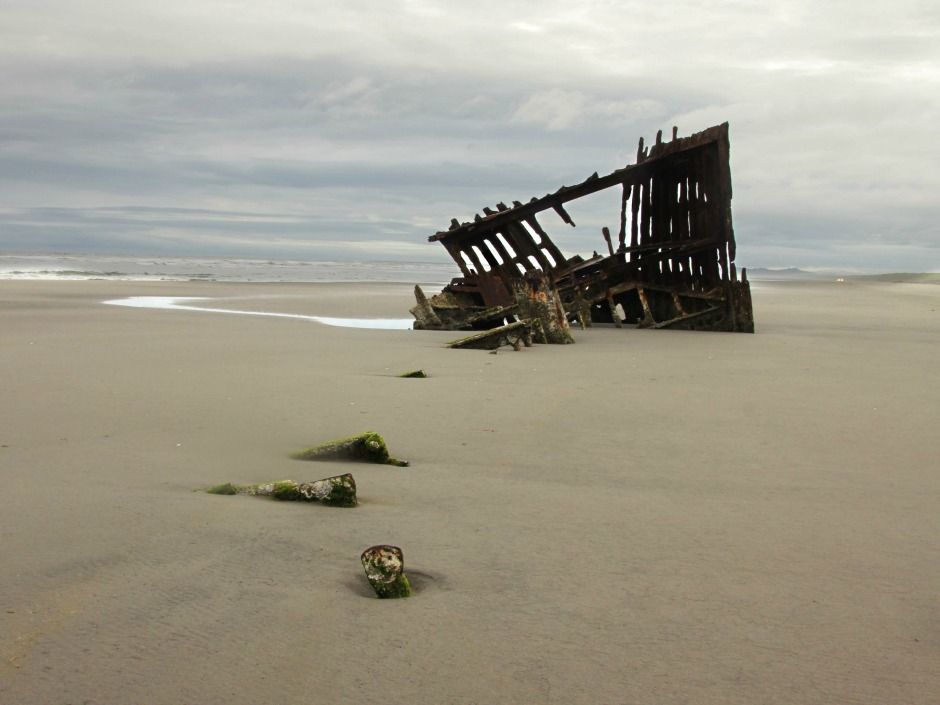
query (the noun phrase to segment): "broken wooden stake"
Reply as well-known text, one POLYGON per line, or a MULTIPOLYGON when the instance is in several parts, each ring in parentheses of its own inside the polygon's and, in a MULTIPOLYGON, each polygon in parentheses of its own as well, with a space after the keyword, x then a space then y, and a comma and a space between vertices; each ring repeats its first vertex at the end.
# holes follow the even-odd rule
POLYGON ((206 493, 225 495, 241 495, 271 497, 278 500, 293 501, 318 502, 329 506, 352 507, 358 505, 356 484, 352 475, 348 473, 311 482, 299 483, 292 480, 285 480, 268 483, 241 485, 227 483, 208 488, 206 493))
POLYGON ((410 311, 415 317, 414 330, 430 329, 438 329, 442 327, 442 323, 440 319, 434 311, 420 286, 415 284, 414 293, 416 300, 416 306, 410 311))
POLYGON ((327 461, 346 460, 361 461, 405 467, 409 465, 408 461, 400 460, 390 456, 385 440, 377 433, 368 431, 358 435, 327 442, 292 454, 292 458, 300 460, 318 460, 327 461))
POLYGON ((557 344, 567 344, 574 343, 564 309, 561 305, 558 293, 541 270, 531 270, 520 280, 515 282, 513 287, 517 311, 523 319, 539 320, 546 343, 557 344))
POLYGON ((378 597, 382 599, 410 597, 413 592, 407 577, 404 572, 403 553, 399 547, 388 545, 376 545, 365 550, 361 555, 361 560, 367 579, 378 597))

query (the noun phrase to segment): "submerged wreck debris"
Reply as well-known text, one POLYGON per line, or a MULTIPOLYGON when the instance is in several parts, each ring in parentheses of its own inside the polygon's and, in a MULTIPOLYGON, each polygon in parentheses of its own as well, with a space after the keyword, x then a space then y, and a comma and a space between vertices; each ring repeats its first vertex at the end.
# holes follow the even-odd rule
POLYGON ((449 342, 446 347, 453 348, 461 348, 495 350, 504 345, 510 345, 516 350, 520 350, 523 346, 532 347, 532 324, 528 321, 516 321, 511 323, 449 342))
POLYGON ((641 137, 634 164, 559 190, 540 198, 485 209, 470 222, 452 221, 449 229, 430 236, 429 241, 442 243, 463 273, 430 299, 416 285, 415 329, 486 330, 519 320, 539 318, 548 343, 572 342, 566 322, 627 324, 650 328, 750 332, 754 330, 750 288, 744 268, 739 279, 735 264, 735 239, 732 225, 728 127, 727 122, 680 139, 674 127, 671 141, 663 142, 661 130, 654 145, 645 148, 641 137), (618 229, 602 228, 607 255, 564 257, 536 216, 551 210, 566 224, 575 225, 564 204, 611 188, 621 188, 618 229), (530 298, 534 287, 545 296, 535 301, 530 298))
POLYGON ((539 270, 528 271, 520 280, 512 282, 515 303, 517 315, 536 324, 543 342, 557 344, 574 343, 565 311, 561 304, 559 293, 551 284, 545 273, 539 270))
POLYGON ((390 456, 385 440, 380 434, 371 431, 367 431, 358 435, 327 442, 292 454, 292 458, 302 460, 321 460, 325 461, 344 460, 350 460, 361 461, 405 467, 409 465, 408 461, 400 460, 390 456))
POLYGON ((412 592, 408 579, 404 572, 403 553, 399 547, 387 545, 376 545, 365 550, 361 555, 361 560, 367 579, 379 598, 396 598, 409 597, 412 592))
POLYGON ((423 379, 428 377, 427 373, 422 369, 414 370, 399 374, 398 377, 403 378, 414 378, 423 379))
POLYGON ((318 502, 329 506, 352 507, 358 505, 356 484, 352 475, 347 473, 307 483, 299 483, 289 480, 250 485, 236 485, 228 483, 208 488, 206 493, 225 495, 242 495, 271 497, 278 500, 293 501, 318 502))

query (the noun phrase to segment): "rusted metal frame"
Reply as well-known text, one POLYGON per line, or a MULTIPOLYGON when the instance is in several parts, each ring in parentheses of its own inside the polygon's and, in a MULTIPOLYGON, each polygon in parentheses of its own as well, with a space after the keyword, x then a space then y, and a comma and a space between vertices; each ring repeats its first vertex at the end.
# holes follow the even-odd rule
POLYGON ((495 349, 504 344, 513 345, 514 348, 519 349, 524 345, 529 348, 532 343, 531 337, 533 325, 531 321, 518 321, 496 328, 471 335, 448 343, 447 348, 472 348, 495 349))
MULTIPOLYGON (((638 220, 642 223, 643 229, 643 243, 652 240, 647 235, 652 214, 651 204, 652 198, 651 190, 649 186, 652 180, 651 170, 645 170, 646 174, 633 174, 636 176, 645 176, 644 181, 639 184, 630 182, 630 190, 635 204, 643 206, 643 214, 638 218, 636 217, 632 218, 631 231, 636 228, 638 220), (639 194, 640 198, 636 198, 639 194)), ((621 178, 625 177, 632 171, 636 171, 639 166, 647 167, 651 166, 651 162, 647 161, 640 165, 635 165, 632 167, 628 167, 605 177, 598 178, 578 186, 587 187, 586 193, 592 193, 598 190, 602 190, 600 187, 611 177, 616 176, 621 178)), ((520 244, 518 237, 508 238, 515 241, 513 243, 514 249, 524 251, 521 253, 517 253, 517 260, 522 262, 524 268, 528 269, 529 265, 526 259, 529 253, 534 255, 542 262, 544 267, 546 263, 544 259, 539 257, 539 253, 531 251, 526 252, 530 248, 525 246, 530 242, 532 247, 536 247, 535 243, 531 241, 531 237, 526 237, 522 240, 527 244, 520 244)), ((484 272, 486 272, 471 246, 465 248, 466 242, 462 237, 460 238, 463 249, 474 264, 484 272)), ((555 199, 547 198, 539 202, 531 202, 522 208, 532 208, 536 205, 540 206, 539 210, 544 210, 550 207, 554 207, 552 201, 555 199)), ((561 198, 566 201, 578 197, 577 191, 582 190, 577 187, 570 187, 561 191, 561 198)), ((556 267, 565 260, 556 246, 552 248, 557 251, 558 256, 555 257, 555 252, 552 252, 553 258, 557 259, 556 267)), ((519 211, 518 205, 516 208, 498 212, 487 218, 495 218, 510 212, 519 211)), ((547 234, 543 236, 544 230, 539 234, 543 239, 543 245, 550 243, 554 246, 547 234)), ((487 259, 488 264, 494 265, 493 268, 499 270, 499 263, 491 261, 487 255, 492 253, 483 254, 487 259)), ((484 233, 473 233, 475 242, 480 241, 486 236, 484 233)), ((631 249, 633 245, 635 237, 632 231, 631 233, 631 249)), ((622 188, 626 188, 626 180, 619 182, 622 188)), ((496 233, 497 229, 486 228, 489 233, 496 233)), ((466 225, 480 225, 487 219, 481 219, 478 223, 466 225)), ((463 265, 462 258, 456 258, 459 265, 463 265)), ((452 230, 447 233, 437 235, 443 235, 456 234, 452 230)), ((497 238, 493 238, 494 246, 499 242, 497 238)), ((465 267, 461 267, 465 274, 469 274, 465 267)), ((454 254, 452 249, 448 248, 453 258, 454 254)), ((466 234, 470 236, 471 230, 467 230, 466 234)), ((485 252, 484 245, 481 249, 481 253, 485 252)), ((613 181, 611 185, 617 184, 619 181, 613 181)), ((468 226, 461 226, 466 230, 468 226)))
POLYGON ((616 303, 614 300, 612 292, 608 289, 605 296, 609 311, 614 325, 618 328, 623 328, 623 322, 618 313, 616 307, 616 303))
POLYGON ((516 310, 514 305, 498 307, 490 307, 484 310, 468 315, 463 321, 464 324, 469 326, 479 321, 493 319, 499 317, 506 317, 512 314, 516 310))
MULTIPOLYGON (((691 218, 696 235, 709 231, 706 214, 707 204, 704 199, 704 183, 706 176, 703 168, 701 151, 694 156, 693 161, 694 182, 692 190, 693 197, 692 201, 694 210, 691 218)), ((694 255, 692 259, 692 271, 693 277, 699 287, 706 290, 709 286, 708 277, 705 270, 705 259, 700 255, 694 255)))
POLYGON ((639 212, 643 185, 638 181, 632 184, 631 222, 631 248, 639 247, 639 212))
POLYGON ((496 251, 503 262, 497 266, 496 271, 503 275, 504 279, 510 276, 518 275, 518 271, 514 267, 515 256, 510 254, 506 247, 500 239, 496 230, 479 234, 478 238, 484 247, 489 242, 496 251))
POLYGON ((689 176, 687 171, 684 171, 679 182, 679 190, 677 207, 677 213, 679 220, 679 224, 678 231, 680 240, 686 240, 690 239, 690 234, 688 214, 689 214, 688 189, 689 176))
MULTIPOLYGON (((693 240, 700 236, 700 231, 697 220, 697 194, 696 190, 697 178, 697 174, 694 160, 689 160, 687 167, 686 206, 686 221, 688 232, 688 239, 693 240)), ((695 286, 697 282, 697 268, 695 260, 691 255, 686 260, 686 264, 690 285, 695 286)))
POLYGON ((627 183, 621 184, 622 191, 621 200, 620 223, 618 234, 618 252, 623 252, 626 247, 626 218, 627 204, 632 192, 632 185, 627 183))
MULTIPOLYGON (((687 191, 687 175, 684 169, 676 175, 673 211, 673 224, 675 241, 681 243, 689 242, 688 229, 688 218, 685 199, 687 191)), ((674 261, 674 270, 679 280, 685 283, 689 277, 688 256, 680 255, 674 261)))
POLYGON ((481 272, 481 274, 498 272, 500 265, 491 251, 485 245, 482 237, 478 242, 474 242, 471 246, 471 248, 475 253, 478 249, 479 251, 478 259, 480 255, 488 266, 489 267, 484 267, 485 272, 481 272))
MULTIPOLYGON (((727 131, 727 122, 721 125, 673 142, 665 142, 651 149, 648 155, 643 156, 637 163, 596 178, 590 178, 571 187, 563 186, 554 193, 535 199, 525 204, 494 213, 478 221, 461 224, 459 229, 471 232, 480 226, 496 229, 506 220, 518 221, 545 210, 606 189, 618 184, 633 183, 646 180, 647 170, 659 160, 676 153, 692 150, 708 144, 727 131)), ((429 241, 437 241, 454 234, 457 230, 450 230, 437 233, 429 237, 429 241)))
POLYGON ((518 260, 527 272, 540 268, 544 269, 548 267, 547 261, 541 256, 535 243, 524 229, 515 223, 506 223, 503 227, 503 232, 512 243, 518 254, 518 260), (533 264, 531 257, 534 258, 537 264, 533 264))
POLYGON ((680 138, 667 142, 658 143, 650 147, 646 156, 646 160, 658 159, 723 139, 727 142, 728 138, 728 123, 726 122, 689 136, 680 138))
POLYGON ((725 302, 724 290, 720 288, 714 289, 710 293, 685 290, 677 290, 670 287, 648 283, 633 279, 624 281, 612 286, 607 286, 602 282, 584 284, 583 293, 591 303, 603 302, 609 292, 611 296, 616 296, 641 287, 649 291, 654 291, 669 294, 675 293, 682 298, 700 300, 714 303, 716 301, 725 302), (597 291, 592 294, 592 289, 597 291))
POLYGON ((725 297, 723 288, 713 288, 708 292, 685 290, 680 290, 654 285, 647 284, 646 288, 652 291, 659 291, 665 293, 670 293, 675 292, 682 298, 686 298, 707 301, 725 301, 725 297))
MULTIPOLYGON (((656 240, 659 245, 666 246, 673 244, 675 240, 671 225, 674 209, 673 205, 675 188, 674 184, 675 178, 673 170, 669 168, 668 162, 663 162, 657 173, 653 195, 655 200, 653 216, 655 225, 656 240)), ((661 280, 671 286, 675 286, 677 282, 677 276, 673 264, 675 252, 668 252, 661 265, 661 280)))
POLYGON ((539 246, 545 248, 556 262, 556 268, 565 263, 566 259, 560 250, 551 239, 538 221, 534 215, 524 220, 541 239, 539 246))
MULTIPOLYGON (((723 234, 720 211, 721 191, 720 180, 717 167, 717 152, 712 149, 706 149, 703 155, 703 160, 706 166, 706 172, 708 176, 706 182, 707 209, 710 231, 723 234)), ((717 249, 717 256, 709 259, 709 265, 712 271, 712 283, 727 283, 729 274, 726 246, 723 241, 717 249)))
POLYGON ((503 275, 504 281, 508 286, 511 280, 518 277, 522 274, 517 266, 520 262, 527 272, 529 265, 524 260, 519 244, 512 235, 508 232, 504 230, 500 232, 496 231, 491 231, 492 239, 495 243, 499 243, 501 250, 506 250, 506 260, 503 267, 500 271, 503 275), (506 245, 503 245, 500 235, 506 240, 506 245), (508 246, 515 254, 510 254, 506 247, 508 246))
POLYGON ((494 252, 487 247, 486 242, 493 242, 493 238, 491 234, 485 233, 479 233, 470 242, 469 247, 477 247, 490 267, 489 272, 480 272, 496 275, 505 278, 507 269, 505 259, 500 253, 500 257, 504 260, 501 264, 494 252))
POLYGON ((460 250, 456 243, 449 241, 441 241, 452 258, 457 264, 464 276, 471 276, 470 271, 465 261, 460 255, 460 250))
MULTIPOLYGON (((676 250, 671 247, 673 241, 669 226, 671 218, 672 205, 673 175, 667 160, 658 163, 652 176, 650 237, 651 242, 659 246, 658 257, 655 253, 645 259, 658 259, 652 274, 652 280, 671 289, 677 285, 676 276, 673 270, 672 263, 676 255, 676 250)), ((644 289, 639 288, 638 293, 644 316, 641 326, 648 327, 654 324, 657 319, 671 318, 675 315, 671 308, 672 299, 664 300, 659 297, 650 300, 644 289)), ((658 134, 657 143, 662 139, 658 134)))
POLYGON ((630 262, 611 271, 602 270, 580 277, 577 281, 578 293, 591 303, 603 302, 608 296, 616 296, 638 288, 665 293, 671 296, 675 293, 683 298, 704 300, 705 301, 725 301, 725 291, 720 287, 711 289, 707 292, 693 290, 689 281, 679 288, 649 281, 644 276, 642 271, 638 271, 630 262), (613 280, 616 284, 610 285, 613 280))
POLYGON ((517 222, 513 222, 504 224, 504 232, 510 239, 514 248, 520 256, 525 258, 523 264, 527 270, 533 268, 529 257, 534 257, 541 267, 542 270, 548 272, 554 268, 539 248, 529 233, 522 225, 517 222))
POLYGON ((552 207, 555 211, 562 219, 565 223, 575 228, 575 223, 571 217, 564 208, 562 202, 557 202, 552 205, 552 207))
MULTIPOLYGON (((696 240, 708 231, 702 218, 702 207, 700 182, 702 177, 699 157, 701 152, 697 152, 688 159, 687 168, 688 177, 687 198, 687 206, 688 210, 687 219, 689 230, 689 240, 696 240)), ((688 262, 689 275, 692 286, 698 289, 704 289, 708 287, 704 277, 701 257, 694 255, 689 257, 688 262)))
POLYGON ((732 197, 729 155, 729 142, 726 134, 716 141, 715 153, 717 180, 717 199, 716 207, 719 231, 722 235, 723 243, 720 249, 724 278, 729 304, 728 309, 731 321, 732 329, 737 329, 737 311, 734 302, 734 293, 733 284, 737 279, 733 263, 735 258, 736 250, 730 206, 732 197))
MULTIPOLYGON (((662 228, 663 223, 661 189, 663 178, 661 169, 657 169, 651 177, 649 199, 649 242, 660 247, 664 244, 662 228)), ((652 281, 668 286, 667 269, 664 265, 671 255, 670 250, 658 249, 644 257, 647 261, 647 269, 652 281)), ((651 321, 655 321, 655 313, 648 313, 650 306, 644 292, 639 292, 641 304, 644 308, 644 323, 647 324, 651 321)))
POLYGON ((728 245, 728 254, 731 261, 735 261, 736 253, 736 245, 732 221, 730 204, 733 196, 730 169, 730 143, 728 138, 727 129, 717 138, 717 163, 719 187, 721 191, 719 201, 723 231, 728 245))
MULTIPOLYGON (((696 161, 693 157, 687 161, 686 218, 690 241, 702 236, 698 218, 698 194, 697 190, 698 174, 696 167, 696 161)), ((690 285, 697 288, 700 286, 698 263, 695 257, 689 256, 686 263, 690 285)))
POLYGON ((683 323, 707 316, 712 314, 722 312, 723 306, 712 306, 701 311, 679 315, 671 319, 656 323, 650 327, 654 329, 661 329, 670 327, 679 323, 683 323))
MULTIPOLYGON (((639 238, 638 242, 640 246, 654 246, 651 230, 653 174, 653 170, 649 169, 644 176, 640 200, 639 223, 639 238)), ((642 279, 652 282, 659 281, 658 260, 653 259, 654 251, 644 250, 638 253, 635 259, 637 269, 642 272, 642 279)))
MULTIPOLYGON (((600 178, 595 174, 586 181, 524 204, 515 201, 511 210, 499 203, 499 213, 485 207, 486 217, 459 226, 429 239, 457 239, 457 246, 446 248, 465 273, 468 267, 460 252, 483 274, 488 269, 504 280, 519 278, 512 265, 529 272, 533 261, 546 271, 556 269, 561 277, 572 276, 572 287, 587 292, 586 288, 632 276, 648 323, 654 307, 657 317, 674 310, 681 317, 686 315, 680 297, 731 301, 734 294, 731 284, 737 280, 733 259, 733 232, 730 221, 730 172, 727 162, 727 124, 678 140, 664 144, 658 134, 655 146, 645 150, 641 139, 637 154, 637 163, 600 178), (536 214, 552 207, 567 223, 574 224, 562 204, 618 184, 621 188, 621 219, 616 256, 597 259, 614 264, 583 275, 576 286, 574 275, 590 262, 568 263, 534 219, 536 214), (629 200, 637 212, 631 219, 631 246, 626 248, 626 205, 629 200), (501 230, 518 254, 510 258, 496 234, 501 230), (655 296, 647 302, 643 287, 653 291, 661 288, 669 297, 655 296), (686 151, 678 160, 663 158, 686 151), (492 261, 503 256, 501 250, 507 254, 503 263, 492 261), (716 285, 725 289, 719 294, 716 285)), ((731 327, 738 329, 731 312, 731 327)))
POLYGON ((717 249, 715 257, 710 260, 713 271, 715 283, 724 283, 728 281, 729 271, 726 246, 720 215, 721 188, 720 179, 717 167, 717 152, 713 147, 704 151, 704 159, 708 169, 707 191, 708 201, 709 226, 712 232, 719 233, 722 241, 717 249))
MULTIPOLYGON (((671 227, 670 241, 681 245, 691 243, 688 222, 688 205, 687 201, 688 185, 688 163, 684 162, 673 169, 670 175, 668 187, 669 216, 671 227)), ((689 285, 691 278, 691 273, 688 254, 681 250, 671 258, 671 268, 674 286, 689 285)), ((674 300, 674 306, 678 312, 684 313, 681 304, 674 300)))
POLYGON ((674 308, 679 316, 687 315, 687 313, 676 290, 672 290, 671 294, 674 308))
MULTIPOLYGON (((656 212, 660 206, 657 192, 659 188, 660 176, 660 169, 653 169, 648 180, 649 187, 645 196, 641 221, 641 234, 645 234, 645 242, 652 245, 658 245, 660 240, 660 219, 656 212)), ((655 264, 650 260, 645 262, 647 272, 651 281, 662 282, 662 258, 657 258, 655 264)), ((644 255, 643 259, 652 258, 655 252, 644 255)))
POLYGON ((503 254, 501 243, 495 238, 493 233, 485 231, 481 231, 473 234, 473 236, 464 235, 458 239, 464 248, 468 249, 473 253, 473 246, 478 247, 481 253, 490 267, 489 271, 481 271, 480 274, 495 274, 505 278, 507 266, 508 253, 503 254), (502 259, 503 263, 499 262, 495 254, 487 247, 486 242, 492 243, 502 259))
POLYGON ((626 248, 623 252, 617 254, 628 254, 636 252, 652 252, 662 249, 681 249, 689 247, 695 247, 713 243, 717 243, 719 239, 715 237, 704 237, 696 240, 681 240, 647 244, 626 248))
POLYGON ((637 292, 643 313, 643 320, 637 325, 640 327, 652 327, 656 325, 656 320, 651 309, 649 301, 644 289, 642 286, 637 286, 637 292))
POLYGON ((473 248, 474 243, 468 238, 460 238, 459 243, 460 251, 466 255, 476 267, 478 276, 487 273, 487 268, 484 267, 482 262, 473 248))

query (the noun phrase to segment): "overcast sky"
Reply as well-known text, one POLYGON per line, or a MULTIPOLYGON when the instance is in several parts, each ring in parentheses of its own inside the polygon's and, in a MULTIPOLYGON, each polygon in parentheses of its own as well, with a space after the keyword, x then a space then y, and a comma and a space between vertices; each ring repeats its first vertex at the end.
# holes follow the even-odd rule
MULTIPOLYGON (((48 251, 318 259, 447 259, 442 247, 426 243, 427 236, 498 201, 524 200, 633 162, 637 139, 677 125, 681 136, 729 120, 738 263, 749 266, 940 272, 940 2, 911 0, 659 2, 602 1, 270 0, 1 0, 0 16, 0 253, 48 251)), ((602 248, 599 226, 618 222, 618 199, 571 207, 578 229, 547 220, 544 225, 567 254, 602 248)))

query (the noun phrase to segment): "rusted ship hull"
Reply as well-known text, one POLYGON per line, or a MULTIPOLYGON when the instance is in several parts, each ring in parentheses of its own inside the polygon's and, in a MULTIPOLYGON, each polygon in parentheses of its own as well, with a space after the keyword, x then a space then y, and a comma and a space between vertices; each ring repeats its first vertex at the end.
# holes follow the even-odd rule
POLYGON ((728 128, 726 123, 683 138, 662 141, 660 132, 653 146, 645 148, 641 138, 635 163, 604 176, 594 174, 585 181, 529 202, 485 208, 470 222, 452 221, 450 229, 431 236, 428 241, 442 243, 463 273, 430 300, 416 290, 415 328, 487 329, 515 319, 520 283, 532 272, 539 271, 557 295, 567 317, 573 321, 635 324, 642 327, 749 332, 754 330, 750 289, 744 269, 739 277, 734 264, 736 246, 732 224, 728 128), (619 229, 613 234, 603 228, 607 255, 565 257, 552 241, 538 218, 550 210, 566 224, 575 225, 564 204, 607 189, 620 189, 619 229))

